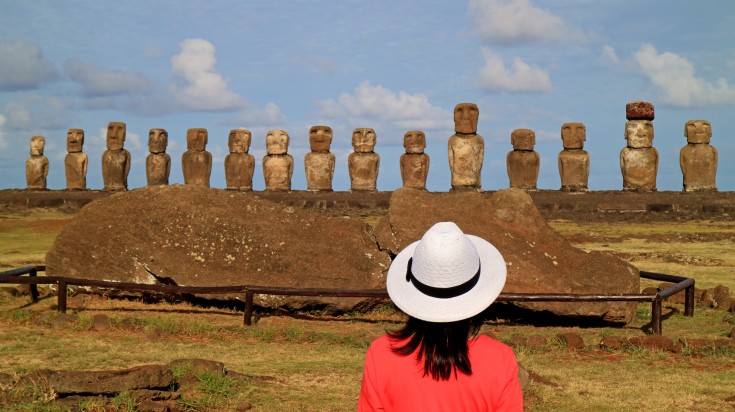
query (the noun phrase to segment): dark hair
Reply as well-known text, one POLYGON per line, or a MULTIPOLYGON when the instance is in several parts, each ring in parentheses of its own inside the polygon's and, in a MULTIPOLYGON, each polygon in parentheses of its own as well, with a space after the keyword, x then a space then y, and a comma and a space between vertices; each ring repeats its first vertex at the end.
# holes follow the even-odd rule
POLYGON ((468 319, 446 323, 436 323, 421 320, 410 316, 402 328, 387 333, 392 341, 409 340, 401 346, 393 346, 392 351, 401 356, 407 356, 415 352, 417 364, 423 360, 424 376, 429 375, 435 380, 449 380, 453 373, 457 377, 457 370, 467 375, 472 375, 472 370, 468 353, 468 340, 478 335, 484 317, 480 315, 468 319))

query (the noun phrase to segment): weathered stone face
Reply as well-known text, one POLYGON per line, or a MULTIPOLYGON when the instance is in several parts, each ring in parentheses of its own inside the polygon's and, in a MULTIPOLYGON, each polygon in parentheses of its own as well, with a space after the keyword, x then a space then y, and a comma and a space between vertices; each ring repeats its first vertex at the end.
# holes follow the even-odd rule
MULTIPOLYGON (((450 193, 431 193, 408 189, 400 189, 393 192, 389 212, 378 224, 376 231, 381 249, 396 253, 420 238, 433 224, 443 221, 453 221, 467 234, 479 236, 495 245, 506 262, 508 273, 503 293, 639 293, 640 287, 638 270, 623 260, 601 252, 586 252, 574 247, 564 238, 548 226, 530 197, 522 191, 514 189, 501 190, 491 195, 472 192, 450 193)), ((549 302, 527 303, 517 302, 513 305, 540 311, 547 310, 559 315, 593 317, 615 322, 628 322, 633 320, 637 304, 617 302, 585 303, 567 303, 549 302)))
POLYGON ((513 150, 508 153, 506 159, 506 166, 511 188, 516 188, 520 189, 533 190, 537 188, 537 182, 540 166, 540 156, 536 151, 530 150, 513 150))
POLYGON ((403 145, 405 149, 405 153, 410 154, 416 154, 423 153, 426 146, 426 140, 424 132, 416 130, 412 131, 409 131, 404 134, 404 141, 403 145))
POLYGON ((267 132, 266 141, 266 151, 268 155, 280 155, 288 153, 289 137, 288 133, 284 130, 271 130, 267 132))
POLYGON ((645 120, 630 120, 626 122, 625 129, 625 137, 627 141, 627 146, 634 149, 643 148, 651 148, 654 137, 653 125, 651 121, 645 120))
MULTIPOLYGON (((191 286, 250 285, 315 288, 385 288, 385 274, 391 260, 386 252, 379 250, 371 227, 358 219, 331 218, 312 210, 288 207, 264 200, 251 193, 226 191, 188 185, 174 185, 142 188, 100 199, 85 206, 58 235, 46 258, 47 274, 153 284, 166 282, 191 286), (111 233, 125 233, 125 236, 110 236, 111 233)), ((314 304, 326 305, 326 310, 352 310, 356 305, 365 303, 364 299, 346 298, 278 297, 257 295, 254 303, 264 307, 298 308, 314 304)), ((208 294, 207 298, 225 298, 208 294)))
POLYGON ((374 152, 374 148, 376 144, 376 136, 375 131, 371 128, 357 128, 353 130, 352 140, 352 144, 355 152, 360 153, 367 153, 374 152))
POLYGON ((77 153, 82 152, 82 149, 84 141, 84 131, 81 129, 68 129, 67 134, 67 153, 77 153))
POLYGON ((208 142, 208 132, 206 128, 191 128, 187 130, 187 151, 195 151, 202 152, 206 150, 206 146, 208 142))
POLYGON ((652 103, 643 101, 635 101, 626 104, 626 120, 646 120, 650 121, 654 120, 654 107, 652 103))
POLYGON ((530 129, 514 129, 511 134, 511 142, 513 146, 514 150, 523 150, 530 151, 534 150, 535 144, 535 132, 530 129))
POLYGON ((312 152, 316 152, 325 153, 330 151, 333 135, 331 127, 327 126, 311 126, 309 133, 309 138, 310 148, 312 152))
POLYGON ((234 129, 230 131, 228 138, 228 144, 229 152, 233 154, 237 154, 248 153, 251 142, 251 132, 246 129, 234 129))
POLYGON ((106 140, 106 146, 107 150, 121 150, 123 149, 126 136, 126 124, 122 122, 110 122, 108 125, 106 140))
POLYGON ((454 111, 455 133, 460 134, 473 134, 477 133, 477 127, 479 116, 479 110, 477 105, 473 103, 461 103, 456 105, 454 111))
POLYGON ((33 136, 30 141, 30 156, 39 156, 43 155, 45 147, 45 138, 42 136, 33 136))
POLYGON ((161 153, 165 153, 167 148, 168 140, 168 135, 165 129, 158 128, 154 128, 149 130, 149 137, 148 144, 149 152, 154 154, 161 153))
POLYGON ((563 147, 566 149, 582 149, 586 140, 586 126, 582 123, 563 123, 561 130, 561 136, 563 143, 563 147))
POLYGON ((476 134, 462 135, 455 134, 449 138, 448 145, 448 156, 451 174, 451 180, 452 190, 477 190, 481 189, 481 172, 484 159, 484 140, 481 135, 476 134))
POLYGON ((656 180, 659 156, 657 150, 653 147, 633 149, 629 147, 625 147, 621 150, 620 157, 620 161, 623 178, 623 189, 631 191, 656 191, 656 180))
POLYGON ((711 125, 709 121, 705 120, 690 120, 685 125, 684 135, 687 137, 687 142, 693 144, 709 144, 712 134, 711 125))

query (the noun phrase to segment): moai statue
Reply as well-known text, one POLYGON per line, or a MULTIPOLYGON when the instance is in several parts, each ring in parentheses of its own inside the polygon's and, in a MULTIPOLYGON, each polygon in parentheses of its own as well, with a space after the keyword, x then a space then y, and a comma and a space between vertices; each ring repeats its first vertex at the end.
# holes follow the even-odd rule
POLYGON ((253 155, 248 154, 251 142, 251 132, 246 129, 234 129, 229 132, 228 141, 229 153, 225 158, 224 163, 226 182, 228 190, 240 190, 251 191, 255 162, 253 155))
POLYGON ((67 154, 65 157, 65 164, 66 184, 68 190, 86 190, 86 176, 88 164, 88 157, 86 153, 83 153, 84 133, 83 129, 68 129, 67 136, 67 154))
POLYGON ((266 143, 266 155, 262 160, 266 190, 273 191, 287 191, 291 190, 291 183, 294 161, 292 156, 288 154, 289 136, 285 130, 271 130, 267 132, 266 143))
POLYGON ((168 140, 168 135, 165 129, 155 128, 149 130, 149 136, 148 145, 150 154, 146 157, 146 174, 148 186, 165 185, 169 185, 170 167, 171 164, 170 157, 166 152, 168 140))
POLYGON ((380 156, 373 151, 376 143, 376 135, 374 129, 370 128, 357 128, 353 130, 352 143, 354 150, 348 157, 348 169, 351 182, 351 191, 377 191, 377 179, 379 170, 380 156))
POLYGON ((131 157, 129 152, 123 148, 126 135, 126 125, 122 122, 110 122, 107 129, 106 144, 107 150, 104 151, 102 157, 102 170, 104 185, 104 190, 112 191, 121 190, 127 190, 127 178, 129 173, 131 162, 131 157))
POLYGON ((33 136, 30 141, 30 156, 26 162, 26 171, 27 189, 42 190, 46 190, 47 188, 46 180, 48 175, 49 165, 48 159, 43 155, 45 146, 45 138, 42 136, 33 136))
POLYGON ((623 180, 623 191, 639 191, 643 192, 656 191, 656 180, 659 156, 657 151, 652 145, 654 134, 652 121, 654 117, 653 104, 646 102, 631 102, 626 107, 626 116, 628 120, 625 127, 625 137, 628 145, 620 151, 620 163, 623 180))
POLYGON ((509 152, 506 159, 507 172, 510 182, 510 187, 527 190, 536 190, 540 164, 540 155, 534 150, 535 142, 535 132, 530 129, 515 129, 511 134, 511 141, 514 150, 509 152))
POLYGON ((405 149, 405 153, 400 156, 400 168, 403 185, 403 187, 426 190, 426 184, 430 163, 430 158, 424 151, 426 144, 426 140, 424 132, 416 130, 405 132, 403 145, 405 149))
POLYGON ((333 135, 331 127, 325 126, 311 126, 309 133, 310 152, 306 154, 304 162, 307 186, 307 191, 332 191, 332 183, 335 166, 335 155, 330 150, 333 135))
POLYGON ((185 184, 204 186, 209 187, 212 164, 212 156, 210 152, 206 151, 206 146, 208 142, 208 131, 204 128, 191 128, 187 130, 187 150, 182 155, 182 168, 185 184))
POLYGON ((460 103, 455 106, 454 112, 455 134, 448 139, 448 155, 451 174, 451 181, 452 191, 461 190, 481 190, 481 173, 484 157, 484 140, 481 135, 477 134, 477 127, 479 112, 477 105, 472 103, 460 103))
POLYGON ((680 150, 680 165, 683 175, 683 190, 687 192, 698 191, 717 191, 715 180, 718 163, 718 153, 715 147, 710 145, 711 134, 712 134, 710 122, 705 120, 690 120, 685 124, 684 134, 687 139, 688 144, 680 150))
POLYGON ((586 138, 586 129, 584 123, 564 123, 561 128, 561 135, 564 149, 558 154, 558 165, 561 182, 561 190, 571 192, 588 191, 588 180, 590 169, 590 157, 588 152, 583 149, 586 138))

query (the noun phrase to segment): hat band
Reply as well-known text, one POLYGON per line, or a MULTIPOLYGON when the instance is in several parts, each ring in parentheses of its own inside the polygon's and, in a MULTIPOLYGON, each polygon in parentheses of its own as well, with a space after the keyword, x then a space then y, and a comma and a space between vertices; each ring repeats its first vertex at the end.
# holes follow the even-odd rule
POLYGON ((467 281, 459 285, 445 288, 440 288, 427 285, 416 279, 412 272, 412 258, 410 258, 407 267, 406 281, 412 283, 417 290, 428 296, 436 298, 445 299, 457 297, 470 291, 479 281, 481 270, 480 264, 478 262, 478 269, 475 275, 467 281))

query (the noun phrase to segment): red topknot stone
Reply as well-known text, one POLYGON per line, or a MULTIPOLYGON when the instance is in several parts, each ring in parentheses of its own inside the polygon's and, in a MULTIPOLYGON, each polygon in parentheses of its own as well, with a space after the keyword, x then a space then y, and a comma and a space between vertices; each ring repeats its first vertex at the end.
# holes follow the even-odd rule
POLYGON ((654 108, 653 104, 649 102, 639 101, 635 101, 627 104, 626 107, 626 116, 627 120, 646 120, 650 121, 654 120, 654 108))

